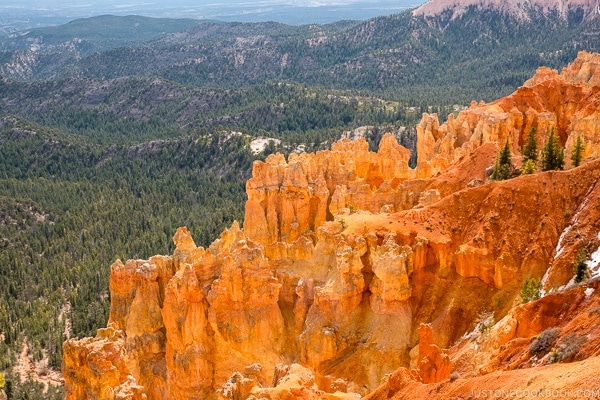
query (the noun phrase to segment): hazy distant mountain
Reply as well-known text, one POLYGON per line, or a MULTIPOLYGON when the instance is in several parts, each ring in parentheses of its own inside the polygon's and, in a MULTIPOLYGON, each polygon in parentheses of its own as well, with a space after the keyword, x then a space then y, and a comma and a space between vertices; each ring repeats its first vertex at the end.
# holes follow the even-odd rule
POLYGON ((564 18, 568 18, 570 15, 575 16, 579 15, 585 19, 590 19, 600 14, 600 0, 430 0, 413 11, 413 15, 423 15, 429 17, 441 15, 443 13, 452 13, 452 17, 454 18, 465 13, 468 8, 475 8, 479 10, 492 9, 509 13, 523 19, 531 19, 540 13, 548 13, 553 12, 564 18))
POLYGON ((295 25, 318 23, 323 24, 343 20, 364 20, 378 16, 393 14, 417 7, 425 1, 421 0, 268 0, 253 2, 238 0, 229 1, 221 0, 174 0, 157 2, 113 0, 83 2, 76 0, 65 0, 59 1, 49 0, 42 2, 35 0, 12 0, 9 5, 0 5, 0 36, 37 27, 63 24, 71 20, 109 14, 122 16, 131 15, 140 15, 157 18, 190 18, 202 20, 210 19, 228 22, 262 22, 273 21, 295 25))
MULTIPOLYGON (((283 80, 343 89, 356 89, 392 93, 412 101, 454 101, 467 102, 474 98, 489 99, 510 93, 540 65, 562 67, 582 49, 594 51, 600 47, 600 18, 586 18, 588 8, 574 8, 567 16, 554 12, 528 14, 536 18, 525 19, 497 8, 466 7, 459 13, 423 14, 407 12, 360 22, 295 26, 272 22, 248 24, 205 21, 183 31, 192 21, 182 21, 182 30, 159 35, 166 28, 158 26, 160 20, 144 19, 136 29, 132 29, 129 17, 99 17, 73 22, 50 31, 38 31, 0 43, 0 69, 0 74, 12 79, 26 80, 83 77, 95 79, 109 79, 137 76, 166 78, 186 85, 216 88, 244 87, 274 80, 283 80)), ((429 2, 426 6, 430 8, 437 2, 429 2)), ((176 31, 177 22, 169 24, 176 31)))
POLYGON ((165 34, 185 30, 198 25, 200 21, 189 19, 180 19, 152 18, 134 15, 120 17, 111 15, 98 16, 98 17, 78 19, 63 25, 32 29, 12 34, 0 41, 0 50, 16 50, 49 48, 53 46, 61 46, 67 43, 71 43, 75 46, 79 46, 85 53, 113 48, 151 40, 165 34))

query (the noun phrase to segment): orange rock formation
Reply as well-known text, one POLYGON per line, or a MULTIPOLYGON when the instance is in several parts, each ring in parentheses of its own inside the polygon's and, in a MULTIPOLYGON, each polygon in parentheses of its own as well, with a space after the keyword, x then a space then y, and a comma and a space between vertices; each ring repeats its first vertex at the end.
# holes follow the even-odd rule
POLYGON ((595 294, 600 288, 600 281, 596 280, 562 292, 546 296, 539 300, 516 307, 486 332, 474 332, 458 341, 448 353, 454 364, 452 378, 440 381, 437 385, 427 385, 416 376, 407 375, 407 370, 401 369, 390 376, 382 386, 368 396, 366 400, 401 399, 432 399, 480 397, 495 398, 557 398, 561 399, 594 398, 600 396, 600 380, 597 375, 600 364, 600 296, 595 294), (544 346, 535 344, 550 330, 557 330, 556 339, 544 346), (542 351, 532 352, 534 348, 542 351))
POLYGON ((596 158, 600 157, 600 122, 598 115, 600 96, 598 89, 600 82, 600 55, 581 52, 576 60, 562 71, 560 76, 557 71, 541 67, 532 78, 511 95, 488 104, 472 103, 470 108, 460 113, 455 117, 451 114, 445 123, 440 125, 437 115, 425 115, 417 127, 418 135, 417 150, 419 158, 418 169, 418 177, 426 178, 441 172, 485 143, 498 143, 503 144, 508 140, 513 154, 518 154, 531 128, 537 128, 538 149, 541 149, 548 137, 551 130, 555 130, 566 149, 567 160, 574 143, 578 136, 582 137, 586 145, 585 156, 596 158))
POLYGON ((476 104, 440 125, 436 116, 425 115, 418 127, 418 164, 414 170, 408 166, 409 153, 390 134, 383 137, 378 153, 369 152, 365 140, 337 142, 330 151, 289 156, 272 155, 264 162, 255 162, 247 188, 248 197, 243 231, 236 223, 207 249, 197 247, 186 228, 176 231, 174 255, 114 264, 111 273, 111 314, 107 329, 100 330, 96 338, 72 339, 65 343, 64 370, 67 399, 224 399, 355 398, 373 391, 372 398, 405 397, 412 390, 425 392, 431 383, 449 382, 451 372, 460 374, 443 394, 455 394, 454 384, 468 378, 486 385, 479 375, 537 365, 527 350, 530 341, 548 327, 559 327, 561 335, 588 335, 571 362, 600 354, 592 305, 599 301, 595 287, 559 288, 572 280, 574 255, 583 245, 590 254, 600 247, 600 150, 599 55, 584 53, 560 74, 543 68, 513 95, 486 105, 476 104), (490 182, 486 174, 500 146, 508 139, 517 163, 519 150, 531 127, 536 127, 540 147, 553 127, 568 149, 578 135, 586 141, 586 163, 568 171, 538 173, 500 182, 490 182), (519 307, 521 283, 528 277, 542 279, 547 297, 519 307), (483 324, 481 314, 486 310, 492 320, 483 324))

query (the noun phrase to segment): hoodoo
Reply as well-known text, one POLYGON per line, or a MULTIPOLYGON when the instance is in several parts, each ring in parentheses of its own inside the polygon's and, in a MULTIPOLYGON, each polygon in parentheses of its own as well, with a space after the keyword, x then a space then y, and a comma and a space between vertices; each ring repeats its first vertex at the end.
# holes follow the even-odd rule
POLYGON ((109 325, 94 338, 70 339, 65 343, 63 367, 67 399, 327 399, 448 398, 506 387, 521 390, 600 390, 600 380, 590 379, 600 367, 600 297, 598 293, 600 270, 600 55, 583 52, 560 73, 543 67, 513 94, 488 104, 476 103, 440 124, 438 116, 425 114, 417 127, 417 166, 409 167, 410 153, 389 134, 383 137, 377 153, 371 152, 365 140, 343 140, 316 154, 270 155, 265 162, 255 162, 247 188, 248 197, 243 229, 236 222, 206 249, 196 246, 187 228, 180 228, 174 235, 176 250, 172 255, 113 263, 110 280, 111 302, 109 325), (554 131, 567 157, 565 170, 520 175, 523 144, 533 127, 540 150, 554 131), (491 181, 488 176, 498 151, 508 140, 515 170, 508 181, 491 181), (575 285, 573 267, 575 254, 583 247, 589 256, 587 280, 575 285), (542 281, 541 298, 525 303, 520 291, 527 279, 542 281), (582 165, 574 169, 568 160, 577 137, 585 143, 582 165))

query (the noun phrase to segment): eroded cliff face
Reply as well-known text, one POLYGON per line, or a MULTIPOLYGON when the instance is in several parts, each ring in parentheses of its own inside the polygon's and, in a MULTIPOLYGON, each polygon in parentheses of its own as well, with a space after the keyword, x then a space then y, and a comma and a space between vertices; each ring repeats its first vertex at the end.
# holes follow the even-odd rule
POLYGON ((597 293, 600 288, 600 281, 596 279, 562 291, 548 295, 536 301, 514 307, 509 313, 492 326, 470 332, 456 342, 447 353, 453 364, 453 371, 449 378, 433 386, 402 368, 390 375, 379 388, 367 396, 367 400, 436 399, 443 399, 476 397, 503 398, 519 396, 523 398, 554 398, 567 399, 599 397, 600 391, 600 380, 597 375, 600 364, 600 297, 597 293))
MULTIPOLYGON (((67 399, 146 399, 353 398, 374 391, 401 392, 401 388, 447 381, 452 371, 469 371, 470 376, 501 369, 509 356, 501 346, 518 339, 529 338, 559 320, 535 318, 535 310, 519 305, 521 284, 526 277, 543 278, 546 292, 558 289, 573 277, 573 256, 582 245, 592 251, 600 247, 600 160, 600 113, 598 55, 584 53, 560 74, 544 68, 511 96, 486 105, 475 105, 440 125, 436 116, 424 115, 418 129, 418 164, 415 170, 408 167, 409 151, 398 145, 393 136, 385 135, 377 153, 369 152, 365 140, 337 142, 330 151, 289 156, 272 155, 264 162, 255 162, 247 187, 248 199, 243 230, 236 222, 207 249, 197 247, 186 228, 176 231, 174 255, 114 264, 111 271, 111 311, 108 327, 95 338, 73 339, 65 343, 64 370, 67 399), (579 168, 529 175, 502 182, 489 182, 486 171, 492 164, 498 149, 508 138, 517 165, 520 147, 532 126, 536 128, 540 148, 553 127, 568 149, 578 135, 586 141, 586 163, 579 168), (478 358, 459 339, 479 321, 485 309, 497 323, 497 345, 490 347, 485 360, 478 358), (376 389, 387 375, 386 387, 376 389)), ((558 312, 553 301, 543 316, 558 312)), ((599 354, 598 346, 592 347, 587 356, 599 354)))
POLYGON ((461 112, 456 116, 450 115, 445 123, 440 124, 437 114, 425 115, 417 126, 418 138, 417 144, 418 160, 417 176, 425 178, 441 172, 485 143, 498 143, 502 145, 508 140, 513 154, 518 154, 531 128, 536 128, 538 149, 543 147, 552 129, 560 138, 561 144, 565 146, 567 161, 577 137, 581 137, 587 146, 583 156, 597 158, 600 154, 600 119, 598 118, 600 95, 598 88, 600 84, 600 54, 581 52, 576 60, 560 73, 542 66, 535 75, 511 95, 488 104, 472 102, 471 107, 461 112))

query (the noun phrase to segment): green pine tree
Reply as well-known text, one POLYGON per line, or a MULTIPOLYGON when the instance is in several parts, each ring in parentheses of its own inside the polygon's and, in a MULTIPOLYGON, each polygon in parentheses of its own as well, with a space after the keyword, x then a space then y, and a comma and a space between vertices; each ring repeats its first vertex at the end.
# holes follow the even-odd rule
POLYGON ((510 178, 512 170, 511 154, 508 139, 505 145, 499 152, 496 158, 491 177, 492 180, 505 180, 510 178))
POLYGON ((542 284, 540 280, 533 278, 528 278, 523 282, 520 294, 523 304, 533 301, 538 300, 541 296, 542 284))
POLYGON ((587 262, 586 264, 587 255, 585 249, 581 248, 576 255, 574 269, 575 275, 574 279, 575 283, 579 283, 586 279, 588 275, 587 262))
POLYGON ((585 149, 585 144, 582 139, 581 136, 578 136, 572 150, 571 158, 573 167, 577 167, 581 164, 583 153, 585 149))
POLYGON ((542 150, 542 155, 541 164, 542 171, 557 170, 562 170, 564 167, 564 149, 560 145, 556 136, 553 128, 551 131, 550 137, 542 150))
POLYGON ((531 127, 531 128, 525 142, 523 150, 524 159, 523 160, 524 164, 526 161, 531 160, 535 163, 538 158, 536 138, 535 134, 536 134, 536 127, 531 127))

